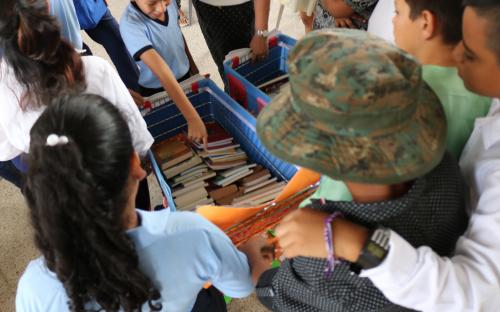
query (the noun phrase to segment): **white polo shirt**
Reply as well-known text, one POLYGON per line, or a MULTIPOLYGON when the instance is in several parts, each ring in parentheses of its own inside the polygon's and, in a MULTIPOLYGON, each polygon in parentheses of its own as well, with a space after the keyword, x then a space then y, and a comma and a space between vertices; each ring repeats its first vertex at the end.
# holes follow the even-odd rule
POLYGON ((389 253, 383 263, 374 269, 363 271, 361 276, 368 277, 376 285, 391 302, 421 311, 440 311, 497 312, 500 306, 500 101, 496 100, 492 106, 488 116, 476 119, 475 128, 462 154, 460 165, 467 182, 472 190, 471 216, 468 229, 456 244, 455 255, 451 258, 440 257, 428 247, 415 248, 394 232, 391 233, 389 253))
MULTIPOLYGON (((30 131, 33 125, 44 110, 45 106, 34 109, 23 109, 19 102, 25 91, 23 87, 17 80, 13 72, 4 60, 0 60, 0 97, 2 102, 0 106, 0 161, 10 160, 23 153, 29 153, 30 137, 30 131)), ((104 59, 94 56, 86 56, 82 59, 87 86, 85 93, 103 96, 120 110, 128 123, 130 129, 135 150, 143 156, 153 144, 154 140, 149 132, 146 124, 130 94, 113 67, 104 59)))

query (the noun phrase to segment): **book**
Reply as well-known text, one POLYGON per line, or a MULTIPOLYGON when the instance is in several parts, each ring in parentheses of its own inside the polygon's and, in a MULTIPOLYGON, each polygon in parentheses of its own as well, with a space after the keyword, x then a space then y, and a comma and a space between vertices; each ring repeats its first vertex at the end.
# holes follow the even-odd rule
POLYGON ((176 198, 174 198, 176 205, 180 206, 180 207, 188 205, 193 203, 208 196, 208 194, 205 188, 198 188, 198 189, 182 195, 176 198))
POLYGON ((270 194, 279 193, 282 191, 286 184, 285 182, 277 182, 279 183, 274 183, 265 187, 246 194, 240 197, 236 198, 235 197, 234 203, 247 203, 252 204, 261 197, 266 196, 270 194))
POLYGON ((249 186, 243 186, 240 188, 243 192, 245 194, 261 188, 270 184, 277 181, 277 179, 275 176, 274 178, 265 180, 261 183, 249 186))
POLYGON ((179 174, 195 166, 200 164, 202 162, 201 158, 196 155, 191 158, 175 166, 163 171, 168 180, 179 174))
POLYGON ((172 155, 178 154, 178 153, 190 149, 185 143, 186 137, 182 134, 178 134, 161 142, 154 145, 152 149, 154 153, 158 159, 162 160, 166 159, 172 155))
POLYGON ((221 176, 217 176, 213 181, 214 184, 223 187, 228 185, 239 180, 240 179, 253 173, 251 172, 254 172, 250 169, 246 169, 246 171, 242 171, 237 174, 227 177, 221 176))
POLYGON ((174 186, 188 180, 201 176, 205 173, 208 172, 209 168, 207 167, 201 167, 196 170, 190 171, 189 174, 183 175, 184 172, 176 176, 172 179, 172 186, 174 186))
POLYGON ((205 205, 211 205, 214 203, 213 199, 209 198, 203 198, 205 199, 201 199, 195 202, 182 207, 179 207, 179 210, 189 211, 193 211, 198 207, 196 206, 205 205))
POLYGON ((240 145, 240 144, 229 143, 227 144, 221 145, 219 146, 209 147, 205 150, 203 152, 206 152, 207 156, 214 154, 220 153, 228 151, 229 152, 235 152, 238 147, 239 149, 240 145))
POLYGON ((266 90, 270 88, 275 88, 276 85, 278 85, 278 88, 283 84, 288 82, 289 80, 289 74, 284 74, 268 81, 257 86, 257 88, 262 90, 263 92, 267 93, 266 90))
POLYGON ((209 160, 214 163, 218 163, 226 161, 232 161, 236 160, 247 159, 248 158, 246 153, 245 152, 241 150, 237 150, 237 151, 233 153, 210 155, 206 157, 209 160))
POLYGON ((243 183, 249 183, 255 180, 263 177, 267 175, 271 176, 268 170, 263 168, 263 167, 259 165, 255 167, 254 172, 253 174, 247 177, 242 180, 243 183))
POLYGON ((166 169, 175 165, 189 158, 193 155, 193 151, 185 144, 185 136, 181 135, 177 135, 173 137, 154 146, 153 151, 158 161, 161 165, 162 169, 166 169))
POLYGON ((246 184, 243 180, 241 186, 244 187, 251 187, 259 184, 268 180, 272 178, 271 174, 267 173, 269 174, 267 174, 263 176, 253 180, 254 181, 246 182, 246 184))
POLYGON ((230 194, 224 197, 217 200, 216 199, 216 204, 221 205, 231 205, 235 198, 239 197, 239 196, 243 195, 242 191, 240 191, 238 190, 237 192, 230 194))
POLYGON ((177 156, 167 161, 162 162, 161 164, 161 168, 162 170, 166 170, 186 160, 191 158, 194 154, 193 151, 189 150, 184 153, 177 156))
POLYGON ((238 187, 234 184, 232 184, 225 187, 219 188, 209 192, 209 196, 216 201, 220 199, 228 196, 237 192, 238 191, 238 187))
POLYGON ((234 160, 236 161, 231 161, 221 162, 216 164, 211 162, 212 161, 207 161, 207 164, 210 169, 215 170, 221 170, 233 168, 239 166, 244 165, 246 164, 246 160, 234 160))
POLYGON ((214 152, 207 150, 203 150, 198 152, 198 155, 201 157, 206 158, 211 157, 215 157, 219 156, 220 157, 229 155, 233 155, 237 153, 239 149, 235 148, 228 148, 230 149, 225 149, 221 151, 215 152, 214 152))
POLYGON ((190 185, 186 186, 181 186, 177 187, 172 190, 172 196, 175 198, 183 195, 200 188, 204 188, 208 186, 210 184, 203 182, 205 181, 198 181, 198 183, 194 183, 190 185))
POLYGON ((188 180, 182 182, 182 185, 187 187, 193 184, 201 181, 205 181, 212 178, 216 176, 216 173, 212 171, 209 171, 200 176, 194 177, 192 179, 188 180))
POLYGON ((239 174, 240 172, 245 171, 252 168, 256 167, 256 164, 246 164, 248 165, 241 166, 220 172, 219 175, 220 175, 227 178, 233 175, 239 174))

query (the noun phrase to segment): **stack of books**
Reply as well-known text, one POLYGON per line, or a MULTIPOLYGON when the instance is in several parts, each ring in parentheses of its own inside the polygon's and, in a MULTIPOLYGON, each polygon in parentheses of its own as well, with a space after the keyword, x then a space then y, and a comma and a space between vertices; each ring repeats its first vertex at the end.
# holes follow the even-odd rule
POLYGON ((183 210, 191 210, 200 205, 211 204, 214 202, 208 196, 206 188, 209 185, 207 181, 217 175, 205 165, 200 156, 198 156, 186 142, 185 135, 180 134, 158 144, 153 148, 154 152, 164 174, 172 188, 172 194, 177 208, 183 210))
POLYGON ((185 135, 178 135, 155 146, 153 150, 173 192, 172 194, 177 207, 181 210, 193 210, 199 205, 215 204, 222 205, 255 206, 271 201, 285 188, 285 182, 280 182, 265 168, 260 165, 249 162, 247 154, 241 149, 239 144, 219 124, 211 122, 206 124, 208 136, 207 148, 201 143, 194 142, 190 144, 186 143, 185 135))

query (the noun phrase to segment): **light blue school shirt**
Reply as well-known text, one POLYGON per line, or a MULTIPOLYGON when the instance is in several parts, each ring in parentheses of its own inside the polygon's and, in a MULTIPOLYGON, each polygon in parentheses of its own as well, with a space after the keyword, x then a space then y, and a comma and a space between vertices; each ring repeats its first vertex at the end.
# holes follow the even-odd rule
MULTIPOLYGON (((253 286, 246 256, 237 250, 226 235, 217 227, 199 215, 189 212, 171 212, 167 209, 157 212, 137 211, 141 219, 141 225, 127 232, 133 241, 139 256, 140 268, 153 282, 161 294, 162 311, 175 312, 186 312, 191 311, 199 292, 207 281, 211 281, 214 286, 227 295, 236 298, 246 297, 253 292, 253 286)), ((62 284, 57 278, 55 274, 47 269, 41 257, 30 263, 19 281, 16 298, 16 311, 68 311, 68 298, 62 284)), ((149 310, 145 304, 143 311, 149 310)))
POLYGON ((61 26, 61 31, 62 37, 72 44, 76 49, 81 50, 83 46, 82 37, 80 31, 80 25, 76 13, 73 1, 71 0, 50 0, 50 14, 56 17, 61 26))
POLYGON ((186 54, 184 41, 182 33, 178 24, 178 10, 175 1, 172 1, 165 13, 168 18, 168 23, 164 23, 150 18, 137 8, 134 4, 130 3, 125 10, 120 21, 120 32, 122 37, 129 52, 137 63, 140 68, 140 73, 139 84, 144 87, 149 88, 158 88, 162 87, 160 82, 146 64, 140 60, 141 54, 153 47, 168 65, 177 79, 181 78, 187 74, 189 69, 189 60, 186 54))

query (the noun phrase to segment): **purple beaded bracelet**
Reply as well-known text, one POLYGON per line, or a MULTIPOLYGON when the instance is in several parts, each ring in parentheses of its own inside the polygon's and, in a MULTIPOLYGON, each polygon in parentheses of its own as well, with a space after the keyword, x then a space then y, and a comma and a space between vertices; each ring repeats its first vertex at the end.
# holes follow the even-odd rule
POLYGON ((340 261, 335 255, 333 241, 332 223, 336 218, 343 217, 343 214, 340 212, 335 212, 329 216, 325 219, 324 236, 325 241, 328 255, 327 261, 327 265, 325 269, 325 277, 330 278, 334 270, 336 263, 337 265, 340 261))

